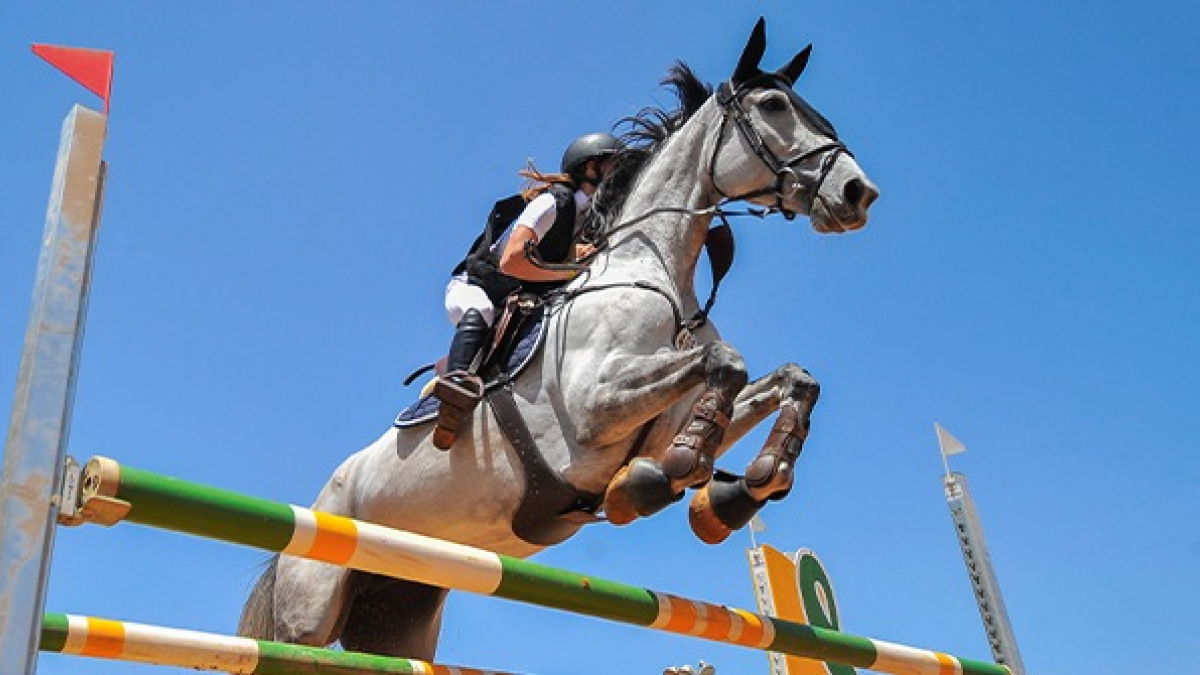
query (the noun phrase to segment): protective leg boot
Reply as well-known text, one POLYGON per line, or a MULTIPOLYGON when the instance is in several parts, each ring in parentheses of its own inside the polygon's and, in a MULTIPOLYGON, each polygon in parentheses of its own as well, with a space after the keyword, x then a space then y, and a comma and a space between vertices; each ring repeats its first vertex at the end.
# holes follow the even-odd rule
POLYGON ((702 484, 712 477, 714 456, 730 420, 733 405, 726 401, 724 396, 715 390, 707 390, 693 406, 691 422, 674 439, 662 462, 663 471, 670 480, 674 491, 702 484))
POLYGON ((444 450, 450 448, 456 440, 463 421, 476 407, 483 396, 484 388, 482 380, 470 370, 473 361, 487 339, 490 328, 480 312, 472 309, 467 311, 456 327, 456 332, 450 347, 447 363, 447 372, 439 378, 433 392, 441 403, 433 438, 434 446, 444 450))
POLYGON ((807 418, 801 419, 797 403, 793 401, 785 401, 760 453, 749 465, 745 474, 745 484, 750 493, 758 500, 780 500, 789 493, 793 485, 795 464, 808 434, 809 423, 807 418))

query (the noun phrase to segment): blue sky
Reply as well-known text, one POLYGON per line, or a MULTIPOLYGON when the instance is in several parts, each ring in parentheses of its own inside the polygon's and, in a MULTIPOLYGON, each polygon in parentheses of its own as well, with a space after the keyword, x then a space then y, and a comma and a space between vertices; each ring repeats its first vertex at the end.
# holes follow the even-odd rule
MULTIPOLYGON (((824 387, 793 495, 764 512, 766 544, 816 549, 832 577, 845 631, 986 660, 989 654, 942 495, 933 421, 941 421, 971 449, 952 463, 969 476, 1026 666, 1031 673, 1106 675, 1176 663, 1194 647, 1200 564, 1200 463, 1195 458, 1200 230, 1189 198, 1198 175, 1199 9, 1186 3, 1038 2, 484 3, 480 2, 36 3, 20 0, 0 8, 0 394, 0 410, 11 404, 61 121, 74 103, 99 103, 28 52, 33 41, 112 49, 118 54, 106 156, 110 174, 71 439, 73 455, 109 454, 128 464, 282 501, 308 504, 340 459, 376 438, 414 394, 399 385, 408 370, 443 351, 451 333, 440 306, 443 283, 494 199, 513 190, 526 157, 552 168, 569 139, 671 97, 656 85, 672 61, 682 58, 710 83, 728 77, 755 18, 768 17, 767 66, 779 65, 810 40, 816 48, 799 90, 834 123, 882 192, 866 230, 828 237, 781 218, 737 223, 738 257, 713 316, 757 376, 789 360, 811 369, 824 387)), ((229 633, 263 556, 255 551, 126 525, 59 531, 47 609, 229 633)), ((706 660, 724 674, 766 672, 763 654, 457 593, 449 605, 440 662, 540 673, 658 673, 666 666, 706 660)), ((742 532, 715 549, 695 541, 681 505, 621 530, 598 525, 537 559, 546 564, 733 606, 753 607, 742 532)), ((45 656, 39 673, 153 673, 152 667, 45 656)), ((724 464, 738 470, 754 454, 765 428, 725 456, 724 464)))

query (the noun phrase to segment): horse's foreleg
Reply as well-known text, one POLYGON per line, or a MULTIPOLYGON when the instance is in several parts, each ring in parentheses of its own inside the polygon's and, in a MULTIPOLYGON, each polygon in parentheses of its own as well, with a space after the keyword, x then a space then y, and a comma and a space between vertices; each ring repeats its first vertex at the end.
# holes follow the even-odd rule
POLYGON ((787 364, 768 374, 755 380, 744 387, 735 400, 733 413, 722 442, 717 452, 717 457, 721 456, 770 415, 780 410, 785 397, 784 390, 792 387, 791 382, 805 376, 805 372, 793 364, 787 364))
MULTIPOLYGON (((648 457, 640 457, 621 469, 611 482, 605 495, 605 512, 611 523, 624 525, 639 516, 647 516, 676 501, 685 489, 708 481, 713 474, 713 463, 734 411, 734 401, 746 384, 747 376, 743 359, 733 348, 721 341, 702 346, 699 359, 693 362, 692 369, 702 378, 706 389, 692 407, 690 420, 676 437, 660 462, 648 457)), ((688 384, 675 395, 675 401, 695 384, 688 384)))
POLYGON ((696 536, 709 543, 719 543, 748 522, 767 500, 782 499, 791 489, 794 479, 794 467, 808 433, 811 413, 819 394, 819 386, 809 373, 792 364, 788 364, 769 376, 747 387, 737 402, 734 421, 730 425, 732 443, 775 409, 779 409, 779 415, 761 451, 748 467, 745 476, 721 475, 701 488, 693 498, 689 511, 689 518, 696 536))

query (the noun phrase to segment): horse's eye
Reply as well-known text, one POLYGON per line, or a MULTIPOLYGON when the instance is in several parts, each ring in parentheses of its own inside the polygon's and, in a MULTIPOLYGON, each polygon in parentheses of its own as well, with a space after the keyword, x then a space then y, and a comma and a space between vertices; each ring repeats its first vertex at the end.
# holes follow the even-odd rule
POLYGON ((783 96, 775 95, 764 98, 759 104, 760 109, 768 113, 777 113, 782 112, 787 109, 787 104, 783 96))

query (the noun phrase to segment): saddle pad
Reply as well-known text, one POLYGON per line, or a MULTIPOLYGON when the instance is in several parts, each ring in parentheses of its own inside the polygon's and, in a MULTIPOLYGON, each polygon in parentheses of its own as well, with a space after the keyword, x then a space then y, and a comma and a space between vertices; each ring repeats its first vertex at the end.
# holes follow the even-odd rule
MULTIPOLYGON (((533 358, 543 342, 547 323, 544 319, 543 307, 539 307, 533 312, 524 318, 513 338, 502 345, 498 351, 501 355, 508 354, 503 360, 503 369, 493 359, 483 368, 486 390, 490 390, 519 375, 533 358)), ((401 428, 409 428, 433 421, 437 416, 441 402, 433 395, 429 394, 417 400, 402 410, 394 421, 394 426, 401 428)))

